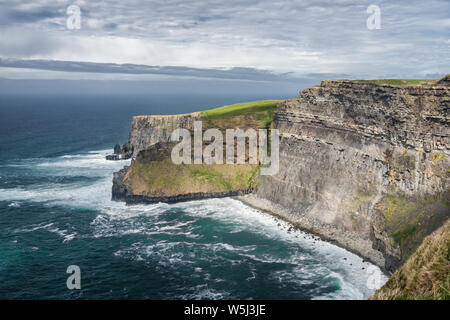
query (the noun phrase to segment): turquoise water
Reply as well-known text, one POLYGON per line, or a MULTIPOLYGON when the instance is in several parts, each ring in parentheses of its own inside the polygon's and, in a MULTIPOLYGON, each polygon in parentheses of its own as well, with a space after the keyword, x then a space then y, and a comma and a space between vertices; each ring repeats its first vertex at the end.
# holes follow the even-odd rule
MULTIPOLYGON (((2 157, 0 161, 0 299, 363 299, 374 291, 367 286, 370 270, 379 270, 355 255, 333 245, 320 241, 301 231, 290 231, 289 225, 230 198, 196 201, 169 205, 165 204, 127 206, 122 203, 111 201, 112 173, 123 167, 128 161, 113 162, 104 160, 114 143, 126 141, 131 115, 152 113, 159 108, 149 108, 152 103, 160 107, 159 113, 169 110, 178 112, 175 101, 158 104, 147 99, 133 102, 133 108, 128 100, 75 99, 65 105, 53 98, 46 97, 38 99, 0 99, 0 148, 2 157), (68 265, 78 265, 81 270, 81 290, 68 290, 66 285, 68 265)), ((192 106, 186 106, 187 111, 200 102, 192 98, 192 106)))

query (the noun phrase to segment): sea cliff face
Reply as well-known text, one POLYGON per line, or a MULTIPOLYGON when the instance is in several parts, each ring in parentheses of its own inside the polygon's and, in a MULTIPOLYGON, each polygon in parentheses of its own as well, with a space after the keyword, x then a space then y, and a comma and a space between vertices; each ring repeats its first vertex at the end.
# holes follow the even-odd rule
POLYGON ((267 210, 274 211, 297 225, 337 242, 380 265, 387 271, 394 271, 414 250, 424 237, 436 229, 449 217, 450 119, 450 93, 446 82, 430 85, 406 86, 394 86, 361 81, 324 81, 319 85, 302 91, 298 98, 288 100, 280 104, 275 114, 274 125, 280 132, 280 171, 274 176, 260 176, 256 196, 264 201, 251 197, 246 200, 267 210))
POLYGON ((170 136, 173 131, 178 128, 185 128, 189 130, 193 130, 195 120, 200 120, 200 113, 194 112, 195 113, 172 115, 165 115, 149 116, 145 115, 132 117, 131 129, 128 142, 122 147, 122 153, 129 157, 136 157, 140 151, 147 149, 150 146, 158 142, 167 142, 170 140, 170 136))
MULTIPOLYGON (((441 81, 416 85, 394 85, 363 81, 324 81, 319 85, 303 90, 299 97, 281 102, 273 116, 272 128, 278 129, 280 134, 280 168, 277 174, 270 176, 248 176, 245 181, 234 179, 243 175, 238 172, 229 180, 225 181, 226 172, 234 172, 236 165, 222 172, 219 168, 198 172, 190 168, 174 169, 154 157, 148 161, 141 161, 148 155, 155 154, 155 143, 167 143, 172 131, 177 128, 193 129, 193 121, 203 119, 200 113, 170 116, 134 116, 129 141, 122 148, 122 153, 135 157, 133 170, 127 169, 114 175, 113 199, 124 200, 129 203, 158 201, 175 202, 214 196, 236 195, 253 191, 252 194, 239 197, 244 202, 282 217, 297 226, 338 244, 370 260, 388 272, 393 272, 412 254, 425 237, 441 226, 450 216, 449 172, 450 168, 450 90, 448 76, 441 81), (168 182, 179 179, 190 191, 176 189, 174 183, 156 182, 162 177, 151 174, 166 169, 168 182), (210 183, 206 189, 202 189, 205 182, 210 183), (179 170, 179 175, 170 175, 179 170)), ((255 117, 251 114, 239 115, 230 112, 230 118, 210 118, 207 123, 229 123, 268 126, 268 121, 259 121, 274 112, 255 117)))

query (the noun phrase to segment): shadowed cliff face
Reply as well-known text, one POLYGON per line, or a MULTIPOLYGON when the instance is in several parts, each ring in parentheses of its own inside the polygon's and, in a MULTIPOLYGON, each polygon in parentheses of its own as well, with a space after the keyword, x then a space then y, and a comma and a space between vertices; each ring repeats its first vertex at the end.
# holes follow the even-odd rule
POLYGON ((281 205, 284 216, 300 226, 336 241, 368 258, 389 271, 395 270, 420 243, 423 238, 441 225, 450 215, 449 203, 450 133, 450 88, 445 80, 432 85, 404 86, 385 85, 362 81, 323 81, 320 85, 302 91, 299 98, 287 100, 279 105, 275 114, 274 125, 280 132, 280 170, 276 175, 260 177, 257 196, 271 201, 273 205, 281 205))
POLYGON ((175 129, 180 128, 185 128, 192 131, 194 127, 194 121, 200 120, 200 113, 194 111, 194 113, 174 115, 150 116, 145 116, 147 115, 133 117, 132 121, 130 134, 128 142, 122 147, 122 153, 128 156, 136 157, 139 153, 141 151, 145 150, 157 142, 169 142, 170 136, 175 129))

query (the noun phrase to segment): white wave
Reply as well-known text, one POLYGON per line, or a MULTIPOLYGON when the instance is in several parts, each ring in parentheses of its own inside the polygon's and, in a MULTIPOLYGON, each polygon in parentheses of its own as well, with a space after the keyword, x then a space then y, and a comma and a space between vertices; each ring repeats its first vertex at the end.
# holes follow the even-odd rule
POLYGON ((42 223, 38 224, 35 224, 25 227, 14 230, 13 233, 26 233, 33 232, 39 230, 45 230, 49 232, 58 234, 59 236, 63 238, 63 242, 67 242, 73 240, 77 234, 76 232, 71 234, 66 230, 62 230, 57 227, 54 226, 54 223, 42 223))
POLYGON ((50 161, 46 159, 35 160, 41 162, 31 162, 30 165, 39 168, 45 167, 48 174, 57 176, 78 175, 93 177, 103 176, 105 178, 100 179, 94 183, 87 185, 80 185, 80 183, 66 184, 56 184, 36 185, 25 188, 0 189, 0 200, 13 200, 18 201, 22 200, 38 202, 47 202, 72 206, 83 206, 89 208, 117 212, 117 208, 120 212, 125 206, 121 203, 111 202, 112 173, 122 168, 124 165, 129 164, 129 161, 107 161, 104 156, 112 150, 100 150, 85 154, 64 156, 50 161))
POLYGON ((129 163, 129 160, 125 160, 111 161, 105 159, 106 155, 112 153, 112 150, 101 150, 97 151, 92 151, 86 154, 71 155, 67 155, 57 158, 48 159, 37 164, 36 167, 52 167, 56 168, 60 167, 79 168, 106 168, 115 168, 119 166, 123 167, 125 163, 129 163))
POLYGON ((52 226, 55 223, 51 223, 45 224, 46 223, 42 223, 38 224, 34 224, 27 227, 22 228, 14 230, 13 232, 16 233, 26 233, 31 232, 42 229, 45 229, 52 226))
POLYGON ((183 295, 179 298, 182 300, 214 300, 227 299, 230 295, 228 292, 216 290, 211 288, 208 288, 207 285, 199 285, 193 288, 195 292, 195 293, 183 295))
POLYGON ((342 275, 336 272, 331 272, 327 277, 330 278, 336 279, 340 287, 339 291, 331 293, 324 295, 314 297, 314 300, 345 300, 351 299, 354 300, 361 300, 365 298, 364 292, 359 288, 350 282, 345 280, 342 275))
POLYGON ((181 222, 174 225, 169 225, 158 228, 160 227, 157 227, 158 231, 178 230, 179 230, 183 227, 190 225, 196 221, 189 221, 187 222, 181 222))
POLYGON ((17 208, 21 206, 20 203, 16 202, 12 202, 7 206, 10 207, 16 207, 17 208))
POLYGON ((69 230, 62 230, 56 227, 55 228, 47 229, 50 232, 58 234, 59 236, 63 238, 63 243, 73 240, 77 234, 76 232, 74 233, 69 234, 68 231, 69 230))

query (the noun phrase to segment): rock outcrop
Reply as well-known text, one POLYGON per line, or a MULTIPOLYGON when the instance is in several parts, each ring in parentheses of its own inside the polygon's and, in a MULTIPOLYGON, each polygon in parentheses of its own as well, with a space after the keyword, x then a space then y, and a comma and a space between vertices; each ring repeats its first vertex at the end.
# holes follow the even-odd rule
POLYGON ((118 144, 117 143, 114 147, 114 154, 116 155, 120 155, 121 153, 121 146, 118 144))
POLYGON ((447 75, 443 78, 438 81, 437 84, 440 85, 450 86, 450 74, 447 75))
POLYGON ((107 160, 113 161, 117 161, 120 160, 120 155, 116 154, 111 154, 113 155, 106 155, 105 158, 107 160))

